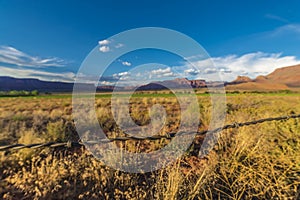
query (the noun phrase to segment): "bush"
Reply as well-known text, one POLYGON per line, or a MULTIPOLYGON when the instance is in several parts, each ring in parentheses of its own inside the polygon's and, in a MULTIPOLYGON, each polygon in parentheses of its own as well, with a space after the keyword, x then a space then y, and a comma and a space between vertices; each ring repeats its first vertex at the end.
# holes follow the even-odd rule
POLYGON ((46 141, 51 142, 61 142, 66 140, 65 127, 63 120, 59 120, 61 121, 53 122, 49 122, 47 126, 47 134, 45 136, 46 141))

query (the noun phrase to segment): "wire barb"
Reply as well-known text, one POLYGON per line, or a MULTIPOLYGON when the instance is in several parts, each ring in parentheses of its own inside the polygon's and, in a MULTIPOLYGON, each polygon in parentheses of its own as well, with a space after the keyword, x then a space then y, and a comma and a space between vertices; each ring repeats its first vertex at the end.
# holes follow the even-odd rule
MULTIPOLYGON (((179 134, 183 134, 181 133, 168 133, 165 135, 156 135, 148 137, 143 138, 143 137, 128 136, 122 137, 109 138, 98 141, 91 141, 75 142, 71 141, 63 142, 50 142, 46 143, 24 144, 15 144, 0 146, 0 151, 9 152, 13 150, 19 150, 27 148, 35 149, 39 148, 43 148, 47 147, 52 148, 65 147, 69 148, 74 147, 80 147, 85 145, 83 144, 97 144, 102 143, 115 142, 117 141, 122 142, 130 140, 142 141, 143 140, 152 140, 150 141, 165 139, 170 140, 175 137, 179 134)), ((235 128, 241 128, 239 127, 254 125, 272 121, 279 121, 293 119, 300 118, 300 114, 296 115, 293 115, 276 117, 272 118, 265 118, 257 120, 240 123, 236 122, 232 124, 225 125, 225 126, 210 130, 201 131, 196 133, 196 136, 200 136, 202 135, 220 132, 223 130, 235 128)))

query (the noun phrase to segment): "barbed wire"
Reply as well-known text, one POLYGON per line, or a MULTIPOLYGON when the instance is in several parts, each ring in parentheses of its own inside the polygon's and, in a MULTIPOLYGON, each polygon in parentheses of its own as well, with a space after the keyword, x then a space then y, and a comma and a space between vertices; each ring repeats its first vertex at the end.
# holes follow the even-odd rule
MULTIPOLYGON (((65 147, 69 148, 74 147, 80 147, 89 144, 94 144, 114 142, 121 141, 126 141, 130 140, 143 141, 147 140, 152 141, 156 140, 167 139, 169 140, 173 138, 178 134, 182 134, 180 133, 168 133, 164 135, 157 135, 146 137, 127 136, 121 137, 108 138, 95 141, 92 141, 74 142, 75 141, 59 142, 37 143, 33 144, 16 144, 0 146, 0 151, 7 151, 18 150, 28 148, 33 149, 49 147, 52 148, 65 147)), ((300 118, 300 114, 296 115, 292 115, 267 118, 251 121, 239 123, 235 123, 224 125, 226 126, 221 127, 211 130, 207 130, 198 132, 194 132, 184 133, 185 134, 189 134, 202 135, 220 132, 220 131, 228 129, 236 128, 253 125, 260 124, 265 122, 276 121, 287 120, 291 119, 300 118)))

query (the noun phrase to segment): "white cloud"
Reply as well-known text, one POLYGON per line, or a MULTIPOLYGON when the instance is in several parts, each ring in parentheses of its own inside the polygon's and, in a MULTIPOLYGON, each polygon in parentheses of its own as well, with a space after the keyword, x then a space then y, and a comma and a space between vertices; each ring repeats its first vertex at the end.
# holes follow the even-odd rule
POLYGON ((111 41, 107 40, 102 40, 97 43, 100 45, 107 45, 111 43, 111 41))
POLYGON ((127 66, 131 66, 132 64, 131 63, 127 61, 123 61, 122 64, 122 65, 127 66))
POLYGON ((151 74, 158 75, 166 73, 171 73, 172 72, 170 67, 168 67, 164 69, 159 68, 159 69, 152 70, 151 73, 151 74))
POLYGON ((184 70, 184 72, 187 76, 188 75, 194 76, 199 74, 201 72, 199 70, 192 68, 184 70))
POLYGON ((71 72, 64 72, 60 73, 41 71, 43 70, 38 70, 19 68, 11 68, 3 66, 0 66, 0 76, 8 76, 20 78, 34 78, 47 81, 58 81, 69 82, 73 82, 75 77, 75 74, 71 72))
POLYGON ((100 51, 104 53, 111 51, 111 50, 110 46, 108 46, 111 42, 112 41, 108 40, 104 39, 106 40, 102 40, 97 43, 100 45, 99 50, 100 51))
POLYGON ((59 58, 53 57, 55 58, 42 58, 35 56, 31 56, 13 47, 7 46, 0 46, 0 76, 7 76, 21 78, 34 78, 47 81, 54 81, 73 82, 75 77, 75 73, 66 71, 64 72, 50 72, 48 68, 51 67, 64 67, 67 63, 63 60, 59 58))
POLYGON ((236 56, 236 55, 219 58, 214 58, 213 60, 216 66, 219 68, 224 65, 226 68, 234 73, 247 72, 253 79, 256 74, 260 74, 265 75, 273 71, 277 68, 287 66, 295 65, 300 63, 300 59, 299 61, 295 56, 284 56, 283 57, 281 53, 268 53, 258 52, 254 53, 251 53, 240 56, 236 56))
MULTIPOLYGON (((211 74, 219 72, 218 71, 218 69, 214 68, 206 68, 204 71, 205 74, 211 74)), ((219 69, 219 71, 220 71, 220 70, 219 69)))
POLYGON ((226 68, 220 68, 219 71, 223 73, 232 73, 232 71, 230 69, 226 68))
POLYGON ((113 73, 113 78, 121 80, 129 80, 130 78, 130 74, 131 76, 130 72, 126 71, 127 72, 122 72, 114 74, 113 73))
POLYGON ((129 76, 121 76, 120 79, 122 81, 129 81, 130 80, 131 82, 132 78, 129 76))
POLYGON ((19 66, 32 67, 64 67, 67 63, 62 59, 56 57, 48 58, 42 58, 35 56, 31 56, 13 47, 7 46, 0 46, 0 62, 6 64, 10 64, 19 66))
POLYGON ((105 52, 114 51, 112 50, 120 48, 124 47, 124 44, 120 43, 117 43, 113 40, 109 40, 105 39, 105 40, 98 41, 99 46, 100 45, 99 49, 101 52, 105 52))
POLYGON ((99 85, 103 85, 110 86, 114 85, 115 83, 107 81, 103 81, 99 82, 99 85))
MULTIPOLYGON (((219 57, 214 57, 210 59, 191 62, 192 66, 195 66, 200 72, 198 78, 203 78, 203 75, 207 74, 220 73, 223 79, 227 81, 233 80, 239 75, 247 75, 252 78, 254 78, 258 75, 266 75, 272 72, 277 68, 299 64, 300 62, 295 56, 283 56, 282 53, 275 53, 253 52, 255 53, 250 53, 239 56, 237 55, 230 55, 219 57)), ((181 67, 185 68, 184 72, 194 72, 195 69, 191 68, 191 64, 187 64, 181 67)))
POLYGON ((103 52, 106 53, 104 52, 109 52, 110 51, 110 47, 108 46, 101 46, 99 49, 99 51, 103 52))
POLYGON ((126 72, 128 71, 124 72, 118 73, 119 76, 125 76, 130 75, 130 72, 126 72))
POLYGON ((153 70, 150 73, 150 78, 154 78, 155 77, 159 78, 164 77, 175 77, 176 75, 171 69, 171 67, 168 67, 164 69, 161 68, 153 70))

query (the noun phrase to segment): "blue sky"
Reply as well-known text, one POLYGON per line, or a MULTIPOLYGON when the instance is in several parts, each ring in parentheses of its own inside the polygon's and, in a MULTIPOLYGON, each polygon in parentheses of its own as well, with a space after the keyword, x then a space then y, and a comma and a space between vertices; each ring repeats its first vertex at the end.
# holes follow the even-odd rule
MULTIPOLYGON (((84 59, 91 50, 111 36, 130 29, 142 27, 161 27, 175 30, 184 33, 201 44, 210 56, 215 65, 201 71, 193 69, 176 56, 157 50, 149 51, 149 50, 133 52, 115 60, 107 71, 105 76, 114 77, 120 77, 127 71, 138 65, 151 62, 159 62, 167 66, 148 69, 152 73, 161 73, 170 78, 174 78, 173 69, 181 69, 189 78, 203 78, 207 74, 215 72, 221 73, 224 80, 232 80, 238 75, 247 75, 251 77, 269 73, 276 68, 300 63, 300 20, 300 1, 178 1, 174 0, 130 1, 60 1, 56 0, 46 1, 20 0, 0 1, 0 76, 28 77, 48 80, 73 81, 78 70, 84 59)), ((197 60, 197 54, 192 63, 197 66, 202 64, 201 60, 197 60)), ((110 46, 106 44, 102 50, 110 46)), ((112 84, 107 81, 102 84, 112 84)))

